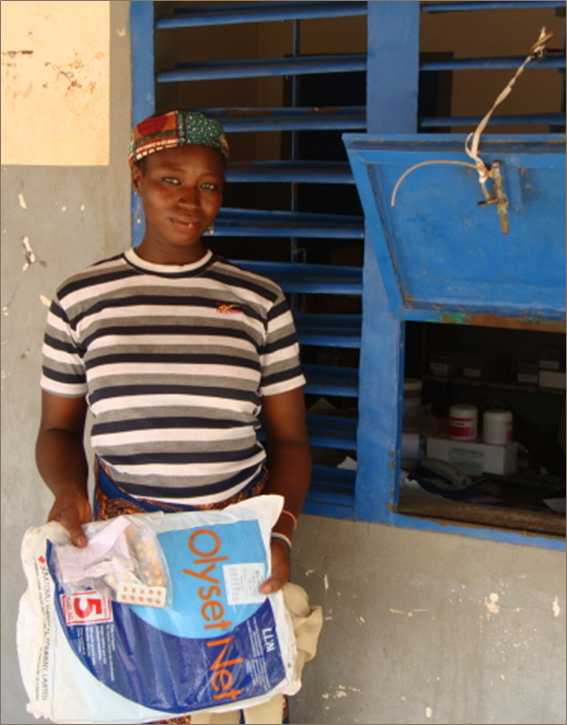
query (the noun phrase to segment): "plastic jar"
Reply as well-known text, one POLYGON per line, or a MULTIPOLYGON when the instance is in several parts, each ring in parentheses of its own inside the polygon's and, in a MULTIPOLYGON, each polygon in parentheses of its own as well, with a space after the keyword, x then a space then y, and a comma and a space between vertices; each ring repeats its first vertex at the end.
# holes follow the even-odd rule
POLYGON ((456 440, 465 441, 473 441, 477 439, 478 423, 478 410, 476 406, 460 404, 462 405, 451 405, 449 412, 449 437, 456 440))
POLYGON ((483 439, 485 443, 495 445, 505 445, 513 440, 513 415, 511 411, 502 409, 492 409, 485 412, 483 416, 483 439))

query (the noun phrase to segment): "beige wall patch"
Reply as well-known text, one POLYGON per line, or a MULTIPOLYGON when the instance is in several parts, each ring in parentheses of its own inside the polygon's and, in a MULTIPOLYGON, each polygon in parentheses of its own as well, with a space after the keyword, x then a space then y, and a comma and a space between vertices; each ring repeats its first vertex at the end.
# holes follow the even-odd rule
POLYGON ((1 147, 2 165, 105 165, 109 163, 110 5, 108 1, 94 0, 39 1, 3 0, 1 4, 1 147))

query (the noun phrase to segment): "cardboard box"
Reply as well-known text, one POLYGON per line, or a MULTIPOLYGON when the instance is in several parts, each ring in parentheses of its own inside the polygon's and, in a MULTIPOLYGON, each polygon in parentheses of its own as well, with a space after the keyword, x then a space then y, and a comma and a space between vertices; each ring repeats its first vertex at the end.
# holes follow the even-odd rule
POLYGON ((545 388, 561 389, 566 390, 566 372, 546 370, 541 369, 539 372, 539 386, 545 388))
POLYGON ((450 463, 469 475, 480 475, 484 473, 492 473, 502 475, 507 475, 515 473, 517 468, 517 462, 518 444, 513 442, 506 445, 492 445, 477 441, 459 441, 444 437, 428 437, 426 444, 427 457, 444 461, 450 463))

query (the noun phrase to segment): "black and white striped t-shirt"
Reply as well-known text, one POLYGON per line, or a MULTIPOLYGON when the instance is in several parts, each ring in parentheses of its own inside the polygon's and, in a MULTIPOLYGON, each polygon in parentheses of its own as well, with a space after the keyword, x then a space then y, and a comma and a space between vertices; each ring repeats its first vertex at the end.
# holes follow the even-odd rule
POLYGON ((226 262, 209 251, 199 262, 182 266, 157 265, 143 260, 132 250, 100 262, 66 280, 58 290, 49 311, 43 353, 42 389, 63 396, 85 396, 95 419, 90 437, 93 450, 107 465, 115 481, 133 495, 157 498, 191 499, 194 503, 212 503, 229 497, 260 477, 266 454, 256 436, 262 397, 289 391, 306 383, 299 366, 299 350, 292 316, 280 287, 270 280, 226 262))

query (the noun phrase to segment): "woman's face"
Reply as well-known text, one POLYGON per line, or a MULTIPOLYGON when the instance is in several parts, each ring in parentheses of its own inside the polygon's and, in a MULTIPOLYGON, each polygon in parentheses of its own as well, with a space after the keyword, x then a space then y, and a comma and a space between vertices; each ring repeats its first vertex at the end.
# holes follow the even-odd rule
POLYGON ((149 253, 155 261, 178 263, 195 261, 202 255, 204 248, 201 241, 201 235, 213 222, 221 207, 224 183, 224 163, 221 155, 209 147, 197 145, 188 145, 162 151, 147 157, 142 167, 134 166, 132 174, 133 184, 142 200, 145 216, 145 235, 139 251, 149 253))

